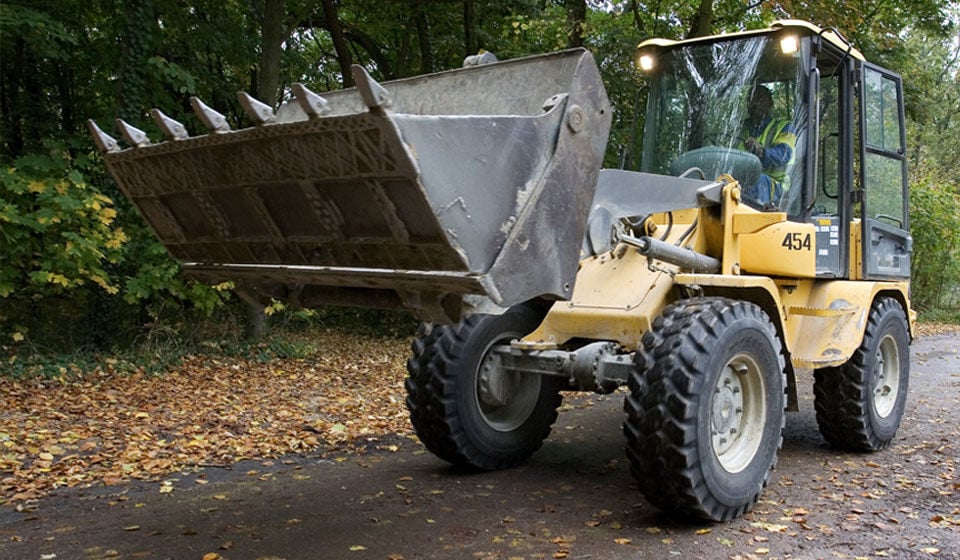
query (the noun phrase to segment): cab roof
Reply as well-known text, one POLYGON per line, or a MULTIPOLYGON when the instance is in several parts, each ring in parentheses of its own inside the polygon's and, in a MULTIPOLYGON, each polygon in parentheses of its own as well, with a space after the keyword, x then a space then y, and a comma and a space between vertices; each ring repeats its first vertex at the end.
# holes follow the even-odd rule
POLYGON ((692 45, 706 43, 721 40, 727 40, 740 37, 747 37, 787 32, 794 29, 799 35, 821 36, 825 42, 837 49, 842 53, 846 53, 859 60, 864 61, 865 59, 861 52, 855 48, 837 31, 833 28, 823 28, 803 20, 790 19, 776 21, 766 28, 756 29, 732 33, 727 33, 681 40, 675 40, 660 38, 654 38, 646 40, 639 44, 637 48, 639 50, 649 46, 664 47, 671 47, 679 45, 692 45))

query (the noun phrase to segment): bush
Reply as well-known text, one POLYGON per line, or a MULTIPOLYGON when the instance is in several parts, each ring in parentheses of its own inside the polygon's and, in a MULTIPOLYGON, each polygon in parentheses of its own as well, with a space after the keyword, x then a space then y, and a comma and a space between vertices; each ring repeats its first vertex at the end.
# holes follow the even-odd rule
POLYGON ((912 297, 914 306, 923 312, 944 307, 957 306, 957 289, 960 284, 960 215, 957 211, 960 206, 960 185, 920 172, 912 176, 910 195, 911 217, 911 232, 914 242, 912 260, 912 297))

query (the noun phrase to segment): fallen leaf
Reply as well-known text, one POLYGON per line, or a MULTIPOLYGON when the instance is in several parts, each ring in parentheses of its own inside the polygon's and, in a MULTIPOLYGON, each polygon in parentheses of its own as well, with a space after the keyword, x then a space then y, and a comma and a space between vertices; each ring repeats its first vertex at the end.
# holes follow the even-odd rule
MULTIPOLYGON (((403 391, 409 339, 385 340, 333 331, 310 333, 311 359, 255 359, 236 356, 200 355, 186 357, 168 369, 151 376, 112 357, 99 369, 83 372, 71 365, 55 382, 32 377, 14 378, 0 375, 0 407, 6 412, 0 422, 0 470, 12 480, 0 486, 0 501, 12 505, 43 497, 57 487, 85 487, 99 483, 112 487, 133 480, 159 480, 190 465, 228 466, 242 459, 262 459, 325 447, 353 455, 368 452, 367 440, 391 433, 403 438, 413 437, 403 391), (51 438, 36 434, 57 434, 51 438)), ((390 442, 378 448, 399 452, 404 446, 390 442)), ((341 463, 347 457, 339 456, 330 459, 341 463)))
POLYGON ((614 542, 619 545, 626 545, 631 544, 632 540, 628 538, 616 538, 618 539, 614 539, 614 542))
POLYGON ((363 551, 368 549, 365 546, 361 545, 353 545, 349 547, 350 552, 351 551, 363 551))

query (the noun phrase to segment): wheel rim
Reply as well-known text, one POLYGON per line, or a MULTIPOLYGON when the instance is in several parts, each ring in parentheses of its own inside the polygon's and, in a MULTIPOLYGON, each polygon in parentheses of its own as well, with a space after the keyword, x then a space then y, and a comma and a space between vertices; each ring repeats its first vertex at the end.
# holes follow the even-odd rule
POLYGON ((892 335, 888 334, 881 339, 876 355, 877 365, 877 372, 873 389, 873 406, 877 415, 882 418, 888 416, 894 408, 898 397, 900 374, 900 358, 897 344, 892 335))
POLYGON ((722 467, 729 472, 736 473, 745 469, 753 459, 761 445, 766 415, 765 387, 762 371, 754 358, 747 354, 741 353, 734 356, 723 368, 713 393, 711 407, 711 439, 713 452, 722 467))
POLYGON ((537 403, 540 391, 541 380, 539 375, 505 371, 500 358, 496 353, 490 351, 494 345, 507 343, 521 335, 506 335, 490 343, 485 350, 478 369, 475 395, 480 414, 485 423, 493 429, 502 432, 510 432, 520 427, 530 416, 537 403))

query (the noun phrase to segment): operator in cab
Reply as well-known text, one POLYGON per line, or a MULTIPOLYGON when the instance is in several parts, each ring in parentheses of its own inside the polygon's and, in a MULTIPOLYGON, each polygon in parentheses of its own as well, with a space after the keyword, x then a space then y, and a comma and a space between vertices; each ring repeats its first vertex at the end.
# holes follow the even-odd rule
POLYGON ((756 155, 761 160, 762 172, 759 179, 755 184, 744 189, 743 196, 765 209, 774 209, 778 206, 783 195, 789 188, 788 167, 794 157, 797 136, 793 124, 787 120, 772 118, 773 98, 769 89, 759 84, 753 91, 748 108, 748 116, 746 121, 742 148, 756 155))

